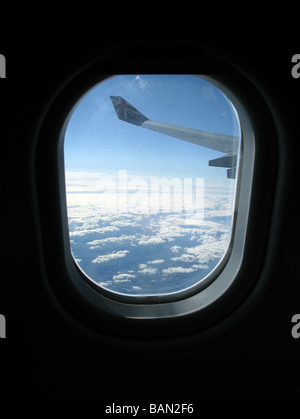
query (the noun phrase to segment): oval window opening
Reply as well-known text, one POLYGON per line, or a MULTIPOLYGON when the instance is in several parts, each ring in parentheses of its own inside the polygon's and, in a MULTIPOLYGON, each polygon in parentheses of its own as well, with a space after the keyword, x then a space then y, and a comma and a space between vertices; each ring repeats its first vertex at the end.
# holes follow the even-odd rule
POLYGON ((241 128, 236 110, 224 93, 211 82, 201 77, 189 75, 123 75, 109 78, 95 86, 78 103, 71 116, 65 133, 64 154, 66 194, 70 244, 73 258, 87 280, 100 289, 124 296, 160 296, 177 294, 195 287, 205 286, 215 278, 227 259, 231 246, 237 195, 237 184, 241 154, 241 128))

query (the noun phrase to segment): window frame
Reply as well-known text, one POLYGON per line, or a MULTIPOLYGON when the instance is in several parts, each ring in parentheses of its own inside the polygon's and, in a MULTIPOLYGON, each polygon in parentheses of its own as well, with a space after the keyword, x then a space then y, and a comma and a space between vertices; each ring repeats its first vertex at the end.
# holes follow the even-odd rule
MULTIPOLYGON (((256 282, 263 262, 268 232, 267 219, 269 211, 265 211, 257 224, 256 214, 266 201, 270 202, 274 190, 271 186, 266 193, 255 181, 264 173, 264 167, 261 163, 267 147, 260 139, 265 131, 257 123, 260 118, 262 109, 267 116, 268 111, 258 92, 253 92, 251 83, 239 74, 227 75, 201 75, 225 93, 238 112, 242 131, 243 157, 238 178, 238 199, 232 238, 232 247, 230 253, 220 268, 218 276, 205 287, 194 285, 192 294, 190 289, 179 292, 176 298, 143 297, 138 302, 138 297, 112 298, 111 292, 92 285, 79 270, 71 254, 66 204, 63 147, 64 134, 71 115, 79 99, 97 84, 112 75, 110 74, 99 75, 85 70, 77 73, 76 77, 66 83, 49 107, 38 130, 35 163, 37 178, 37 193, 46 273, 44 283, 51 291, 52 298, 64 307, 67 313, 97 332, 129 337, 143 336, 145 337, 172 336, 205 328, 224 318, 244 301, 256 282), (251 228, 254 224, 262 227, 262 238, 258 246, 251 233, 251 228), (253 106, 246 105, 245 100, 250 92, 254 95, 256 100, 252 100, 253 106), (250 267, 245 265, 245 255, 254 262, 250 267)), ((276 150, 275 147, 266 165, 271 168, 276 164, 276 150)), ((263 184, 270 184, 269 176, 265 176, 263 184)), ((266 122, 267 128, 272 126, 270 118, 266 122)))
MULTIPOLYGON (((184 315, 199 309, 219 298, 220 285, 216 284, 213 291, 207 289, 219 278, 220 283, 224 282, 223 277, 234 279, 234 274, 238 269, 243 249, 245 232, 242 232, 242 225, 246 225, 249 205, 249 197, 247 193, 251 188, 252 171, 255 152, 254 140, 251 136, 251 127, 244 110, 233 94, 221 83, 210 76, 194 75, 209 82, 218 88, 231 101, 238 113, 242 113, 241 128, 241 147, 239 169, 236 182, 235 203, 232 231, 229 247, 214 270, 202 280, 186 289, 162 295, 127 295, 106 289, 96 284, 78 265, 72 256, 71 247, 67 244, 70 240, 69 235, 69 228, 64 224, 67 218, 67 209, 66 198, 62 199, 62 220, 64 227, 65 256, 70 273, 77 287, 83 291, 85 295, 89 295, 88 287, 92 288, 100 295, 98 304, 105 306, 110 313, 118 312, 118 314, 125 317, 148 318, 159 318, 177 315, 184 315), (247 171, 245 177, 248 181, 240 182, 243 163, 247 171), (238 246, 234 245, 236 231, 240 238, 238 246), (84 291, 80 284, 82 280, 86 281, 88 286, 84 291), (104 305, 102 300, 102 296, 107 297, 104 305), (238 209, 243 202, 243 210, 238 209), (180 301, 185 300, 184 306, 180 301), (233 256, 234 263, 230 262, 233 256), (246 150, 246 154, 244 158, 244 150, 246 150), (151 311, 148 310, 151 303, 151 311), (213 297, 209 291, 213 292, 213 297)), ((59 160, 64 159, 63 149, 65 134, 68 124, 65 124, 59 138, 59 160)), ((60 165, 59 177, 60 181, 60 187, 66 197, 65 174, 64 167, 60 165)), ((69 121, 74 110, 79 102, 76 103, 67 119, 69 121)))
MULTIPOLYGON (((220 260, 210 273, 206 275, 203 279, 187 288, 181 290, 162 294, 164 295, 131 295, 120 293, 114 290, 112 291, 100 286, 92 278, 88 276, 75 260, 76 272, 72 267, 72 277, 79 281, 78 273, 83 280, 87 281, 89 285, 102 295, 106 296, 110 299, 125 303, 143 305, 169 303, 184 299, 198 293, 208 287, 222 272, 225 268, 231 254, 233 246, 233 239, 236 223, 236 216, 238 212, 238 197, 240 190, 240 185, 239 176, 242 170, 240 170, 243 160, 243 132, 241 132, 241 142, 239 154, 240 155, 238 167, 239 171, 236 176, 236 185, 235 189, 232 228, 230 242, 227 249, 220 260)), ((192 75, 207 81, 219 89, 233 105, 233 100, 237 102, 236 97, 221 83, 212 77, 201 75, 192 75)), ((248 139, 247 150, 247 159, 246 166, 252 168, 253 165, 251 161, 254 157, 255 152, 254 141, 250 144, 248 139)), ((67 123, 61 133, 60 142, 64 143, 65 133, 68 125, 67 123)), ((73 112, 83 97, 81 97, 68 116, 68 123, 73 112)), ((249 181, 246 189, 251 188, 251 173, 249 173, 247 178, 249 181)), ((64 189, 64 194, 66 195, 65 182, 64 186, 60 180, 60 188, 64 189)), ((64 202, 63 211, 67 214, 67 206, 64 202)), ((70 235, 69 234, 63 238, 66 244, 70 235)), ((65 178, 65 173, 60 172, 60 179, 65 178)), ((96 85, 91 88, 89 92, 98 86, 96 85)), ((71 246, 67 251, 72 253, 71 246)), ((105 84, 105 79, 100 82, 105 84)), ((65 227, 63 232, 67 233, 65 227)), ((161 312, 165 312, 164 307, 161 312)), ((242 214, 246 215, 245 210, 242 214)), ((62 159, 60 154, 59 159, 62 159)), ((161 318, 161 315, 156 316, 161 318)), ((247 139, 249 137, 247 132, 247 139)))

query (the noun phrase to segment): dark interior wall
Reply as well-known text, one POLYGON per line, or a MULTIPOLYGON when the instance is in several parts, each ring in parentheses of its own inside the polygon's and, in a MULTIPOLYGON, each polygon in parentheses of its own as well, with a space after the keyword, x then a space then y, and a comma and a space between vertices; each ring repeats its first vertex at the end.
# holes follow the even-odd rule
POLYGON ((298 269, 299 249, 298 241, 299 221, 297 197, 299 174, 298 166, 300 80, 292 77, 292 56, 300 51, 297 42, 292 9, 271 25, 263 19, 255 24, 247 21, 249 36, 239 35, 247 29, 233 19, 233 24, 220 26, 216 19, 199 20, 183 30, 183 22, 192 17, 187 13, 171 23, 159 13, 146 20, 141 9, 138 16, 129 9, 126 16, 111 3, 100 8, 95 1, 86 6, 68 5, 55 6, 29 5, 15 8, 4 13, 1 19, 0 53, 5 55, 7 66, 6 79, 0 79, 1 103, 1 143, 4 147, 2 156, 3 202, 5 214, 2 220, 4 250, 0 286, 0 313, 6 316, 7 336, 0 341, 1 369, 1 391, 3 397, 91 397, 115 400, 122 398, 136 398, 195 399, 221 397, 300 397, 299 348, 300 339, 294 339, 291 334, 293 314, 299 313, 300 282, 298 269), (204 343, 198 336, 182 336, 181 343, 169 341, 169 351, 161 350, 150 340, 143 350, 137 350, 133 341, 129 345, 106 337, 102 346, 84 340, 67 327, 67 322, 60 322, 57 313, 46 300, 38 284, 45 274, 36 240, 37 224, 32 216, 34 203, 32 199, 32 164, 33 136, 52 96, 88 58, 109 53, 116 48, 127 48, 128 44, 134 45, 134 59, 146 59, 147 46, 151 45, 151 52, 158 60, 169 55, 173 61, 179 60, 176 51, 185 59, 184 50, 191 50, 195 47, 205 50, 213 50, 245 70, 247 74, 262 90, 270 105, 280 117, 280 128, 286 139, 286 154, 283 162, 289 181, 285 188, 280 222, 278 239, 279 257, 272 259, 272 285, 256 309, 226 335, 204 343), (285 34, 278 29, 285 27, 285 34))

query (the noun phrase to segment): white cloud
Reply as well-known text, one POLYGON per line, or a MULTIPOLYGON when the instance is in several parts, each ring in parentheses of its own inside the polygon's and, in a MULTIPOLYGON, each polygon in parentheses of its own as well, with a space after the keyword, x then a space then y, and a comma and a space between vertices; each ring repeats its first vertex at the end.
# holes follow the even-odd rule
POLYGON ((142 225, 137 222, 138 221, 138 217, 136 217, 136 219, 134 221, 121 219, 120 220, 112 221, 111 224, 112 226, 119 227, 139 227, 142 225))
POLYGON ((170 250, 175 253, 178 253, 181 248, 181 246, 175 245, 176 246, 172 246, 170 250))
POLYGON ((126 241, 134 241, 136 240, 136 236, 134 235, 127 236, 125 235, 121 235, 123 236, 114 237, 110 237, 103 239, 97 239, 87 243, 87 245, 91 246, 90 249, 100 248, 101 246, 106 244, 109 243, 120 243, 126 241))
POLYGON ((148 274, 152 275, 157 273, 158 272, 158 268, 152 268, 146 267, 141 269, 137 272, 142 274, 144 275, 148 275, 148 274))
POLYGON ((146 263, 151 264, 160 264, 165 262, 164 259, 156 259, 158 260, 149 261, 146 263))
POLYGON ((117 231, 119 231, 119 228, 114 226, 108 226, 96 228, 88 228, 85 224, 85 226, 75 228, 77 229, 69 233, 70 237, 83 236, 87 234, 94 233, 104 234, 108 232, 117 231))
MULTIPOLYGON (((153 236, 155 237, 144 238, 138 241, 138 244, 141 245, 147 245, 151 244, 154 245, 162 243, 163 243, 167 240, 165 240, 161 237, 157 236, 153 236)), ((145 237, 147 237, 146 235, 145 237)))
POLYGON ((193 268, 196 270, 203 269, 207 269, 208 267, 208 265, 206 264, 196 264, 192 265, 192 269, 193 268))
POLYGON ((190 263, 196 262, 197 261, 197 257, 193 255, 186 254, 182 254, 182 255, 175 257, 171 257, 170 260, 175 261, 190 263))
POLYGON ((125 257, 128 252, 129 254, 129 251, 127 250, 120 250, 120 251, 105 255, 100 255, 91 262, 94 263, 100 263, 107 262, 113 259, 116 259, 125 257))
POLYGON ((121 282, 129 282, 130 280, 131 279, 136 277, 136 275, 134 275, 126 273, 121 273, 117 275, 114 275, 113 278, 114 282, 118 283, 121 282))
POLYGON ((186 268, 179 266, 177 267, 170 267, 166 269, 163 269, 163 274, 167 275, 181 273, 191 273, 195 271, 197 269, 191 268, 193 267, 186 268))
POLYGON ((112 284, 112 281, 108 280, 109 281, 104 281, 97 283, 100 285, 98 286, 106 287, 112 284))

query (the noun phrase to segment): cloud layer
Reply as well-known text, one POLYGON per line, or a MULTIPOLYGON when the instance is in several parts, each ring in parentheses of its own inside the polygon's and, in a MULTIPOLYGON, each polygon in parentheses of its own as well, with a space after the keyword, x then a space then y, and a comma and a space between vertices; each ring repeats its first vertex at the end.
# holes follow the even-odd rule
POLYGON ((196 209, 187 212, 157 211, 153 213, 146 210, 148 196, 141 192, 138 197, 142 204, 128 211, 112 211, 111 190, 97 193, 96 186, 98 176, 94 174, 94 179, 91 174, 84 179, 83 174, 70 174, 67 190, 68 215, 71 247, 76 261, 87 275, 101 286, 111 290, 127 294, 162 294, 184 289, 200 281, 214 269, 227 250, 231 239, 232 219, 234 203, 233 189, 227 190, 206 189, 204 196, 204 207, 199 213, 196 209), (88 191, 83 192, 86 186, 88 191))

